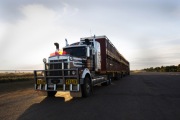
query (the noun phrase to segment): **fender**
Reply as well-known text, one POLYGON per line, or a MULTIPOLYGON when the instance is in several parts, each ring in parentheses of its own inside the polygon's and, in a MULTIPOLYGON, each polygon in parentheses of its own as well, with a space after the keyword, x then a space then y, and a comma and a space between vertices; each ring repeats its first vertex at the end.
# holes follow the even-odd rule
POLYGON ((82 75, 81 76, 80 83, 83 84, 84 83, 84 79, 87 74, 89 74, 91 78, 91 74, 88 68, 85 68, 83 71, 82 75))

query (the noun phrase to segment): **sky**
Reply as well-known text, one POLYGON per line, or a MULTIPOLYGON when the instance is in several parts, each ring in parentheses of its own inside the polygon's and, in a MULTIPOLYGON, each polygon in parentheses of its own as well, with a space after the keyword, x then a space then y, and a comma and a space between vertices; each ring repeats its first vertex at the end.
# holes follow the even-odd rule
POLYGON ((58 42, 61 48, 65 46, 65 37, 71 43, 79 41, 83 37, 89 37, 93 35, 99 36, 100 35, 106 35, 118 50, 130 63, 130 70, 137 70, 152 67, 175 65, 180 64, 180 0, 0 0, 0 70, 26 70, 43 69, 43 58, 48 58, 50 54, 55 51, 54 42, 58 42))

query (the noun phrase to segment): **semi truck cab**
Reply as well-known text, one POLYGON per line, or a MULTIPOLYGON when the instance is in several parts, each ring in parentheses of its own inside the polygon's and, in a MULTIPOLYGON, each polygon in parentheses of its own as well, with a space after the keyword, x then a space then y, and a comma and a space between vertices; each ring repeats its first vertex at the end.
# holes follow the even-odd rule
POLYGON ((78 43, 65 46, 63 49, 63 51, 59 51, 59 44, 55 43, 56 48, 56 52, 50 55, 49 59, 48 57, 48 61, 44 58, 43 60, 45 68, 45 70, 38 70, 34 71, 35 84, 35 88, 36 90, 40 90, 47 91, 47 95, 49 96, 53 96, 55 95, 57 91, 83 92, 82 93, 82 97, 86 97, 90 95, 92 91, 92 86, 99 83, 107 83, 111 82, 103 77, 102 77, 95 75, 95 73, 101 70, 101 55, 100 46, 99 42, 95 41, 95 36, 94 39, 89 40, 89 39, 82 40, 78 43))

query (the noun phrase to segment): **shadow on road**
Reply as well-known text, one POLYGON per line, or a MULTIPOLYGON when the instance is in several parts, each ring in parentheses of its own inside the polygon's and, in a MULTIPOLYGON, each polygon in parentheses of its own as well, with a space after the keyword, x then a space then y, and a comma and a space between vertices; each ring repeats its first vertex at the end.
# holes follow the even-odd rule
MULTIPOLYGON (((99 92, 103 91, 103 90, 108 88, 110 86, 95 86, 94 88, 95 92, 94 94, 87 98, 72 98, 68 92, 58 92, 55 97, 45 97, 40 103, 36 103, 32 105, 21 115, 19 117, 17 120, 39 120, 41 119, 46 120, 53 119, 51 120, 60 119, 70 120, 75 119, 83 119, 82 115, 83 116, 86 116, 90 114, 88 113, 93 111, 92 110, 97 110, 91 107, 93 107, 98 105, 99 104, 97 100, 97 104, 95 101, 96 97, 96 93, 99 92), (91 110, 89 111, 89 106, 91 110)), ((43 94, 44 93, 40 93, 41 97, 43 94)))
POLYGON ((140 75, 133 75, 129 76, 117 81, 113 81, 112 85, 108 86, 98 86, 94 87, 94 94, 88 98, 73 98, 66 103, 65 97, 45 98, 39 103, 34 104, 27 109, 17 120, 41 120, 39 119, 48 120, 50 119, 55 120, 63 119, 61 120, 100 120, 98 119, 108 120, 112 119, 113 120, 179 120, 180 118, 180 114, 179 116, 180 110, 180 86, 179 88, 180 80, 180 75, 140 75))

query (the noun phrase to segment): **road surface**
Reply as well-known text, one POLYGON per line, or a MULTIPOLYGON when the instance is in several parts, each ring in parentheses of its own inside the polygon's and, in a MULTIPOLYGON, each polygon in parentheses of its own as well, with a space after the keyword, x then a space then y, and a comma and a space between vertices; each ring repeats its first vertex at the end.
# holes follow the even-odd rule
POLYGON ((94 94, 88 98, 72 98, 68 92, 61 92, 57 93, 55 98, 48 98, 37 92, 33 90, 33 81, 10 83, 6 83, 0 84, 0 120, 60 120, 125 120, 180 120, 180 74, 172 73, 173 74, 141 73, 136 73, 125 77, 120 80, 112 82, 112 85, 108 86, 96 86, 94 89, 94 94), (20 89, 14 86, 22 87, 20 89))

